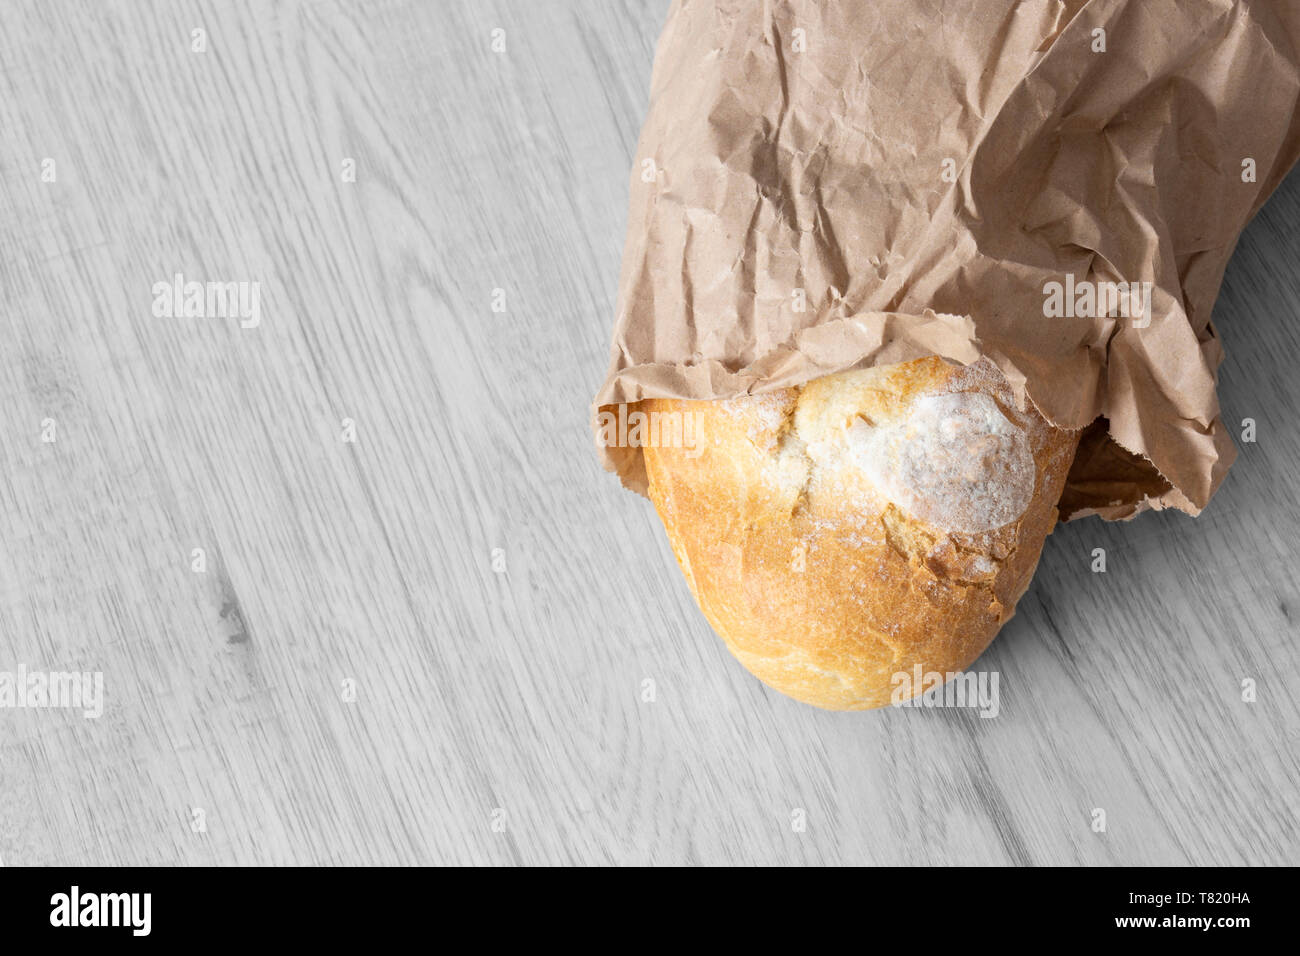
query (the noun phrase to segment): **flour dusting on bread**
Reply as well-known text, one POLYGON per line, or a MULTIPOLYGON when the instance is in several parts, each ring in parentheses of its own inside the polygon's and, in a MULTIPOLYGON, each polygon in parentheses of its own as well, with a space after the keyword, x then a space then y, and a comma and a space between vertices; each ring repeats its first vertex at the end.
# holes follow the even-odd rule
POLYGON ((1033 496, 1036 474, 1034 458, 1024 431, 1006 418, 992 398, 982 392, 958 392, 920 397, 902 421, 876 428, 859 418, 847 431, 853 459, 890 501, 920 519, 949 531, 972 533, 992 530, 1015 521, 1026 510, 1033 496))

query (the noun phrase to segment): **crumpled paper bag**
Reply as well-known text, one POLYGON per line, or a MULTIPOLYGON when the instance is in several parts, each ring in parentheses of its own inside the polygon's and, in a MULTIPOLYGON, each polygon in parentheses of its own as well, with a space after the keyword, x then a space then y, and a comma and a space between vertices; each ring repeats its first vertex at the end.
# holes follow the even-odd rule
MULTIPOLYGON (((1300 86, 1300 2, 1262 0, 675 0, 658 46, 648 112, 634 165, 611 365, 592 412, 651 397, 722 398, 796 385, 826 374, 934 354, 963 363, 987 355, 1048 418, 1064 427, 1086 429, 1061 505, 1063 514, 1125 518, 1152 506, 1200 512, 1222 480, 1236 452, 1219 413, 1214 381, 1223 354, 1209 315, 1239 233, 1298 157, 1300 134, 1295 112, 1300 86)), ((601 460, 633 490, 647 490, 640 449, 600 443, 601 460)))

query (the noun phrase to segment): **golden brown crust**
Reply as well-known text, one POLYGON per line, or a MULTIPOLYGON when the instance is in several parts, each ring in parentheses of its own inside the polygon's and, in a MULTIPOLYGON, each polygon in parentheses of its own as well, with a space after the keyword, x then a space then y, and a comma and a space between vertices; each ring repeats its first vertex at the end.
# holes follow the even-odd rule
POLYGON ((641 403, 643 412, 694 415, 696 447, 644 447, 650 492, 691 590, 708 620, 738 659, 763 682, 799 700, 827 709, 867 709, 890 703, 896 673, 961 671, 984 650, 1028 586, 1044 541, 1056 521, 1056 507, 1078 435, 1052 427, 1030 406, 1018 411, 1004 377, 987 360, 964 368, 934 358, 827 377, 795 389, 719 402, 653 400, 641 403))

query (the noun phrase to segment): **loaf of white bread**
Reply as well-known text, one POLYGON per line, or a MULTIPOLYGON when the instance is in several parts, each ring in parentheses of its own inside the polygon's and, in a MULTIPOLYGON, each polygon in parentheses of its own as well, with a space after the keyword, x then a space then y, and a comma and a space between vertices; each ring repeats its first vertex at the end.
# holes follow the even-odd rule
POLYGON ((1020 410, 1002 373, 987 359, 966 367, 930 358, 833 375, 790 389, 720 401, 651 400, 640 404, 644 411, 694 416, 695 447, 647 446, 644 451, 650 493, 691 591, 710 623, 743 665, 766 684, 798 700, 830 710, 868 709, 898 701, 899 674, 956 672, 969 666, 988 645, 1029 585, 1044 542, 1056 522, 1058 500, 1074 453, 1078 433, 1055 428, 1026 401, 1020 410))

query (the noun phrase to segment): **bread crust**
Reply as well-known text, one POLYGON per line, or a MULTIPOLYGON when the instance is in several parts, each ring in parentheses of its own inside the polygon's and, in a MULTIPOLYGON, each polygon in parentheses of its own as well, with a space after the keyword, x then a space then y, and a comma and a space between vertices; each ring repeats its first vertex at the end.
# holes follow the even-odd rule
POLYGON ((869 709, 907 697, 896 674, 959 672, 975 660, 1009 618, 1030 581, 1045 539, 1055 524, 1059 499, 1078 435, 1052 426, 1029 404, 1019 410, 1004 376, 987 359, 967 367, 929 358, 897 365, 829 376, 798 388, 724 401, 649 400, 640 404, 644 412, 695 415, 695 448, 646 446, 644 452, 650 492, 683 573, 706 618, 741 663, 767 685, 802 702, 833 710, 869 709))

